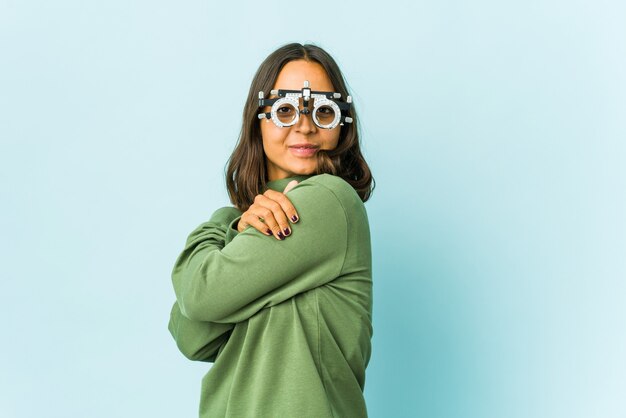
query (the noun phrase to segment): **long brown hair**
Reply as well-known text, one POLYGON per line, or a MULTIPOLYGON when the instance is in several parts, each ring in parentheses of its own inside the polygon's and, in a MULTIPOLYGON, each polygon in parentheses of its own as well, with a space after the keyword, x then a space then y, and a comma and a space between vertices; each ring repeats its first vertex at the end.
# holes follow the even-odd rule
MULTIPOLYGON (((329 77, 336 92, 339 92, 344 100, 349 95, 344 78, 335 60, 323 49, 311 44, 290 43, 281 47, 269 55, 261 64, 252 81, 243 113, 243 121, 237 144, 227 163, 226 173, 226 185, 231 202, 242 211, 246 211, 253 202, 256 195, 264 189, 268 179, 258 114, 258 94, 261 90, 267 94, 272 88, 282 68, 290 61, 301 60, 316 62, 322 65, 329 77)), ((359 120, 353 103, 348 115, 353 119, 353 123, 346 123, 341 127, 337 147, 332 150, 321 150, 317 152, 317 166, 316 175, 326 173, 341 177, 352 186, 364 202, 368 200, 375 187, 375 182, 360 149, 359 136, 359 120)))

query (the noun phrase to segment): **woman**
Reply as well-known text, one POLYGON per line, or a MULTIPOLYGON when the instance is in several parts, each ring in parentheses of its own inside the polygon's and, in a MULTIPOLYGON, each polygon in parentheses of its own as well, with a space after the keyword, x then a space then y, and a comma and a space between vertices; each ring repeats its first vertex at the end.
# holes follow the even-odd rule
POLYGON ((366 368, 370 359, 372 330, 372 283, 370 233, 364 204, 374 188, 372 175, 360 151, 356 117, 342 74, 332 57, 318 46, 287 44, 269 55, 260 66, 252 82, 244 112, 242 131, 227 168, 227 187, 234 207, 222 207, 190 234, 171 274, 177 300, 172 308, 169 329, 181 352, 190 360, 215 362, 202 381, 200 417, 367 417, 363 393, 366 368))

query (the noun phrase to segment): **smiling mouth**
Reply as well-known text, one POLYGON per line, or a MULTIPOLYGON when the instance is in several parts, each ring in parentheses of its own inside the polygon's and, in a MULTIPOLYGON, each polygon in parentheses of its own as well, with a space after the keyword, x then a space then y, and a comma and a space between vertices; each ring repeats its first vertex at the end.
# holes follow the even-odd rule
POLYGON ((312 146, 303 146, 301 147, 289 147, 290 150, 292 154, 298 157, 310 157, 314 156, 317 152, 318 151, 318 147, 312 146))

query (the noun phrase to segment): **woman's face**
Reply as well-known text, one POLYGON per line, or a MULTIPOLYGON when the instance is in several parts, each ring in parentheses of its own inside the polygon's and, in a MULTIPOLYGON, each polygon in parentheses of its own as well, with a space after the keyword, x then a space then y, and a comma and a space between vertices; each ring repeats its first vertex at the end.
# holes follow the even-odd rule
MULTIPOLYGON (((326 150, 334 149, 338 142, 341 126, 339 125, 332 129, 323 129, 316 126, 311 119, 311 114, 301 114, 297 123, 288 127, 278 127, 269 119, 260 120, 262 137, 268 173, 268 181, 291 177, 295 175, 309 175, 314 173, 316 169, 316 154, 319 149, 326 150), (314 150, 299 148, 305 146, 315 146, 314 150)), ((306 79, 312 91, 336 91, 324 69, 319 63, 302 60, 295 60, 287 63, 280 72, 272 89, 280 89, 301 90, 306 79)), ((270 112, 269 106, 262 111, 270 112)), ((274 98, 278 96, 271 95, 267 98, 274 98)), ((302 98, 299 104, 302 108, 302 98)))

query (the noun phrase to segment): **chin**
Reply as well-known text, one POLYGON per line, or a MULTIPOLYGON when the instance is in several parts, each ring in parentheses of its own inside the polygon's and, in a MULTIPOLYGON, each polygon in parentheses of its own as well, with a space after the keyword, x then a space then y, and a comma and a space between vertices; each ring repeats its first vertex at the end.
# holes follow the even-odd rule
POLYGON ((300 175, 311 175, 315 173, 315 167, 311 167, 313 168, 305 168, 298 170, 294 171, 295 174, 300 175))

